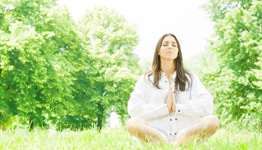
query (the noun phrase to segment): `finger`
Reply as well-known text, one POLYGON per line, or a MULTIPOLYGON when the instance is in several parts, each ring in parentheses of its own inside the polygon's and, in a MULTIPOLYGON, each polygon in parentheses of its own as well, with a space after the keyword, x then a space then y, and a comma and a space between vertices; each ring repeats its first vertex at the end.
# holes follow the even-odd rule
POLYGON ((167 104, 168 110, 170 113, 172 110, 172 106, 167 104))
POLYGON ((172 109, 172 104, 173 106, 172 100, 171 98, 169 102, 170 108, 170 112, 172 109))
POLYGON ((171 111, 175 112, 176 110, 176 104, 174 102, 171 108, 171 111))
POLYGON ((172 100, 172 104, 171 111, 176 111, 176 102, 174 94, 173 93, 172 100))
POLYGON ((168 97, 166 101, 166 105, 167 105, 169 111, 173 110, 172 109, 172 102, 171 104, 172 100, 168 97))

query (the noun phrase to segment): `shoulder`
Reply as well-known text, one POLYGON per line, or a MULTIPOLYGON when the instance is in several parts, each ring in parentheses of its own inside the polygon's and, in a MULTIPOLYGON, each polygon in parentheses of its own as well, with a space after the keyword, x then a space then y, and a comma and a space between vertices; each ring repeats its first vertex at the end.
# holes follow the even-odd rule
POLYGON ((190 73, 191 78, 194 80, 195 79, 199 79, 198 75, 194 74, 195 73, 190 73))
POLYGON ((197 79, 198 77, 199 76, 194 73, 190 72, 187 70, 185 74, 186 77, 193 80, 193 79, 197 79))
POLYGON ((192 74, 191 77, 192 82, 191 82, 193 87, 199 87, 197 88, 202 87, 204 86, 199 76, 195 74, 192 74))
POLYGON ((199 76, 193 73, 189 73, 191 74, 187 75, 192 82, 199 81, 200 81, 200 80, 199 76))
POLYGON ((147 82, 153 79, 153 74, 147 73, 145 73, 141 75, 140 76, 138 80, 138 82, 147 82))
POLYGON ((189 73, 191 74, 186 74, 187 80, 188 78, 190 85, 191 83, 191 87, 193 84, 193 86, 198 84, 201 83, 199 76, 193 73, 189 73))
POLYGON ((145 73, 141 75, 140 75, 138 79, 136 84, 143 85, 152 85, 152 84, 154 80, 154 75, 149 73, 145 73))

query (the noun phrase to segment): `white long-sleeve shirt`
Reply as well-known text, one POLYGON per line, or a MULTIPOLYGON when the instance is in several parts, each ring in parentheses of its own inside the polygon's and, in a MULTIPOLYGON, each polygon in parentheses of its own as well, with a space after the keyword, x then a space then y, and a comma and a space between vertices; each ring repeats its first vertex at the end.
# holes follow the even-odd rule
MULTIPOLYGON (((128 102, 128 111, 129 115, 133 118, 139 118, 144 120, 149 123, 153 127, 159 129, 167 138, 167 140, 173 141, 182 130, 187 128, 191 126, 198 120, 202 117, 212 114, 213 110, 213 99, 212 95, 208 92, 199 79, 196 75, 192 75, 192 86, 188 90, 175 92, 176 108, 176 112, 170 114, 167 107, 165 101, 168 93, 169 85, 168 79, 165 73, 161 72, 161 78, 159 84, 160 89, 156 88, 152 83, 154 80, 154 76, 152 75, 149 77, 151 81, 149 81, 148 77, 144 75, 141 76, 137 82, 133 91, 130 95, 130 98, 128 102)), ((173 84, 176 76, 176 72, 172 76, 173 84)))

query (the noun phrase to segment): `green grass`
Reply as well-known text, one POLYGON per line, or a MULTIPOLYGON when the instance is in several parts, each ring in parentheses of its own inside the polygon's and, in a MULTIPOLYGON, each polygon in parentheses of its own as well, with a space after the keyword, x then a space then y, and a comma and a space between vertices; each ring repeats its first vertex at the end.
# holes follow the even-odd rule
MULTIPOLYGON (((51 133, 47 130, 36 129, 36 130, 30 132, 26 130, 21 129, 12 130, 0 131, 0 149, 7 150, 24 150, 22 149, 31 150, 97 150, 169 150, 174 149, 171 144, 167 143, 146 143, 138 141, 136 138, 130 137, 124 129, 103 129, 100 134, 95 130, 88 130, 75 132, 73 131, 65 131, 61 132, 51 133)), ((262 149, 262 133, 252 132, 234 129, 220 129, 215 135, 208 140, 208 146, 204 146, 203 144, 199 143, 192 143, 188 145, 187 149, 192 150, 254 150, 258 150, 262 149)))

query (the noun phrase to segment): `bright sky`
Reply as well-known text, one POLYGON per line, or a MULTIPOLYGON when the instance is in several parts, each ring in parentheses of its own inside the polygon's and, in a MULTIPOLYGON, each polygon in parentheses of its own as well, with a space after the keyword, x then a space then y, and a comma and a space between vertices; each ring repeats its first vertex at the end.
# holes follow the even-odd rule
POLYGON ((68 6, 71 13, 74 18, 78 18, 82 16, 86 10, 98 5, 106 6, 114 9, 125 16, 129 23, 137 25, 137 31, 140 37, 140 41, 135 51, 142 59, 152 59, 155 47, 158 40, 164 33, 174 33, 177 37, 181 45, 182 50, 184 59, 189 59, 193 55, 202 51, 206 49, 207 43, 207 38, 209 38, 212 32, 212 24, 204 10, 200 8, 202 4, 206 2, 206 0, 59 0, 59 4, 65 4, 68 6))

